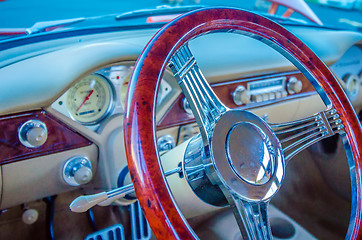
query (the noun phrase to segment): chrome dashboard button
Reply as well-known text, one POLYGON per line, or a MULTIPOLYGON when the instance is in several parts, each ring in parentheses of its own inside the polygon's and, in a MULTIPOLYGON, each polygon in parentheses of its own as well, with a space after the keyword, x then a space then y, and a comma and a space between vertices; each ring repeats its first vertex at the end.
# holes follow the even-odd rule
POLYGON ((295 77, 291 77, 288 82, 287 87, 289 94, 293 94, 301 92, 303 87, 303 83, 295 77))
POLYGON ((274 100, 276 98, 276 94, 274 92, 270 92, 269 95, 269 100, 274 100))
POLYGON ((183 97, 182 104, 183 109, 188 115, 192 116, 193 114, 192 110, 191 109, 190 105, 185 97, 184 99, 183 97))
POLYGON ((250 103, 250 95, 248 91, 244 86, 240 85, 241 86, 238 86, 232 94, 233 100, 236 105, 239 105, 246 104, 250 103))
POLYGON ((287 91, 283 90, 282 92, 281 90, 281 95, 282 97, 286 97, 288 95, 287 91))
POLYGON ((174 138, 170 135, 165 135, 158 138, 157 143, 159 151, 167 151, 173 149, 176 145, 174 138))
POLYGON ((262 102, 263 100, 262 95, 258 95, 260 94, 256 95, 252 95, 252 100, 256 102, 262 102))
POLYGON ((91 181, 93 177, 92 168, 92 164, 90 160, 86 157, 84 156, 76 156, 66 160, 68 161, 64 164, 63 171, 63 178, 65 182, 71 186, 77 186, 85 184, 91 181))
POLYGON ((41 146, 46 142, 48 135, 48 131, 46 125, 42 121, 38 120, 30 120, 21 125, 18 131, 18 137, 20 142, 26 147, 32 148, 36 148, 41 146))
POLYGON ((269 93, 266 93, 262 94, 262 101, 268 101, 269 99, 269 93))

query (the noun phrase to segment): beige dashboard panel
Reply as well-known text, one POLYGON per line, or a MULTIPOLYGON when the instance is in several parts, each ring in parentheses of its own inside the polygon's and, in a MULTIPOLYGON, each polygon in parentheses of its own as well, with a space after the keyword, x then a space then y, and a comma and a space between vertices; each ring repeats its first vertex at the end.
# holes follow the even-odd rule
POLYGON ((54 195, 71 190, 76 189, 76 187, 71 187, 63 180, 62 175, 63 166, 68 159, 75 156, 86 156, 92 163, 93 173, 94 175, 96 169, 98 156, 98 149, 96 145, 92 144, 92 145, 85 147, 53 154, 49 155, 22 161, 4 165, 2 166, 3 176, 3 180, 2 199, 0 209, 3 209, 18 205, 22 203, 40 199, 44 197, 54 195))

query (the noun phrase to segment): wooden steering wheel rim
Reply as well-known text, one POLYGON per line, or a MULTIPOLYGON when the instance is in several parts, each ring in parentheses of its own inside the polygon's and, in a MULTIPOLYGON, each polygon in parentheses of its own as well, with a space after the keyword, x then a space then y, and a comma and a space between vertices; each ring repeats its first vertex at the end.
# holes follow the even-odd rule
POLYGON ((328 68, 304 43, 282 26, 262 16, 246 11, 229 8, 209 8, 194 11, 186 14, 172 21, 163 27, 148 43, 138 60, 129 86, 124 123, 125 142, 128 165, 139 202, 152 229, 158 239, 195 239, 196 236, 177 207, 167 185, 160 166, 155 134, 155 93, 171 55, 180 47, 191 39, 210 32, 232 30, 262 41, 266 41, 293 62, 299 64, 315 79, 316 87, 320 94, 324 92, 337 111, 344 126, 354 159, 356 168, 354 182, 356 191, 353 195, 352 206, 352 213, 348 235, 352 240, 362 236, 361 227, 361 215, 362 197, 361 193, 362 181, 362 162, 361 158, 362 146, 362 135, 361 126, 351 105, 340 85, 328 68))

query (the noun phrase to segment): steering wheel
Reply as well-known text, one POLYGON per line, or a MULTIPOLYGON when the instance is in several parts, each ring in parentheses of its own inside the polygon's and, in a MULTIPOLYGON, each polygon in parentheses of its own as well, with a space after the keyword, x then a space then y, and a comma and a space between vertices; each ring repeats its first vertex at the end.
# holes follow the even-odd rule
POLYGON ((350 221, 346 239, 356 239, 362 236, 361 226, 362 182, 361 169, 362 135, 361 126, 351 105, 340 85, 326 65, 298 38, 280 25, 266 18, 251 12, 229 8, 207 8, 188 13, 168 23, 150 40, 138 60, 129 86, 126 111, 126 116, 124 122, 126 151, 129 168, 139 202, 156 237, 160 239, 196 239, 197 237, 176 205, 167 185, 160 164, 155 135, 155 119, 156 93, 166 67, 170 66, 184 94, 190 105, 200 130, 204 154, 203 164, 208 170, 208 177, 213 184, 217 186, 233 209, 242 235, 244 239, 272 239, 267 210, 269 201, 277 192, 284 178, 285 166, 292 157, 310 145, 324 138, 338 133, 343 140, 349 162, 352 190, 352 205, 350 221), (188 42, 196 37, 216 32, 228 32, 245 35, 263 42, 279 52, 297 67, 313 85, 328 108, 314 115, 295 121, 278 124, 270 124, 248 111, 227 108, 217 97, 207 82, 188 46, 188 42))

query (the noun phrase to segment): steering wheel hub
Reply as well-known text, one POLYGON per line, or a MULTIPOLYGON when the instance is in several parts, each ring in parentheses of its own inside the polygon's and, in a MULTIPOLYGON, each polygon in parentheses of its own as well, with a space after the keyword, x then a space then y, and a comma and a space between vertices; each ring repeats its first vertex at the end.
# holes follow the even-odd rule
POLYGON ((247 122, 241 122, 234 125, 229 131, 226 138, 226 155, 230 166, 236 175, 243 180, 251 184, 260 185, 264 184, 269 181, 274 171, 275 159, 275 151, 274 151, 269 137, 255 124, 247 122))
POLYGON ((232 110, 227 112, 218 120, 212 133, 211 146, 211 158, 216 172, 222 184, 235 193, 246 200, 250 201, 261 201, 269 199, 277 192, 281 185, 284 175, 285 165, 284 158, 280 144, 277 138, 267 123, 266 123, 258 116, 250 112, 242 110, 232 110))

